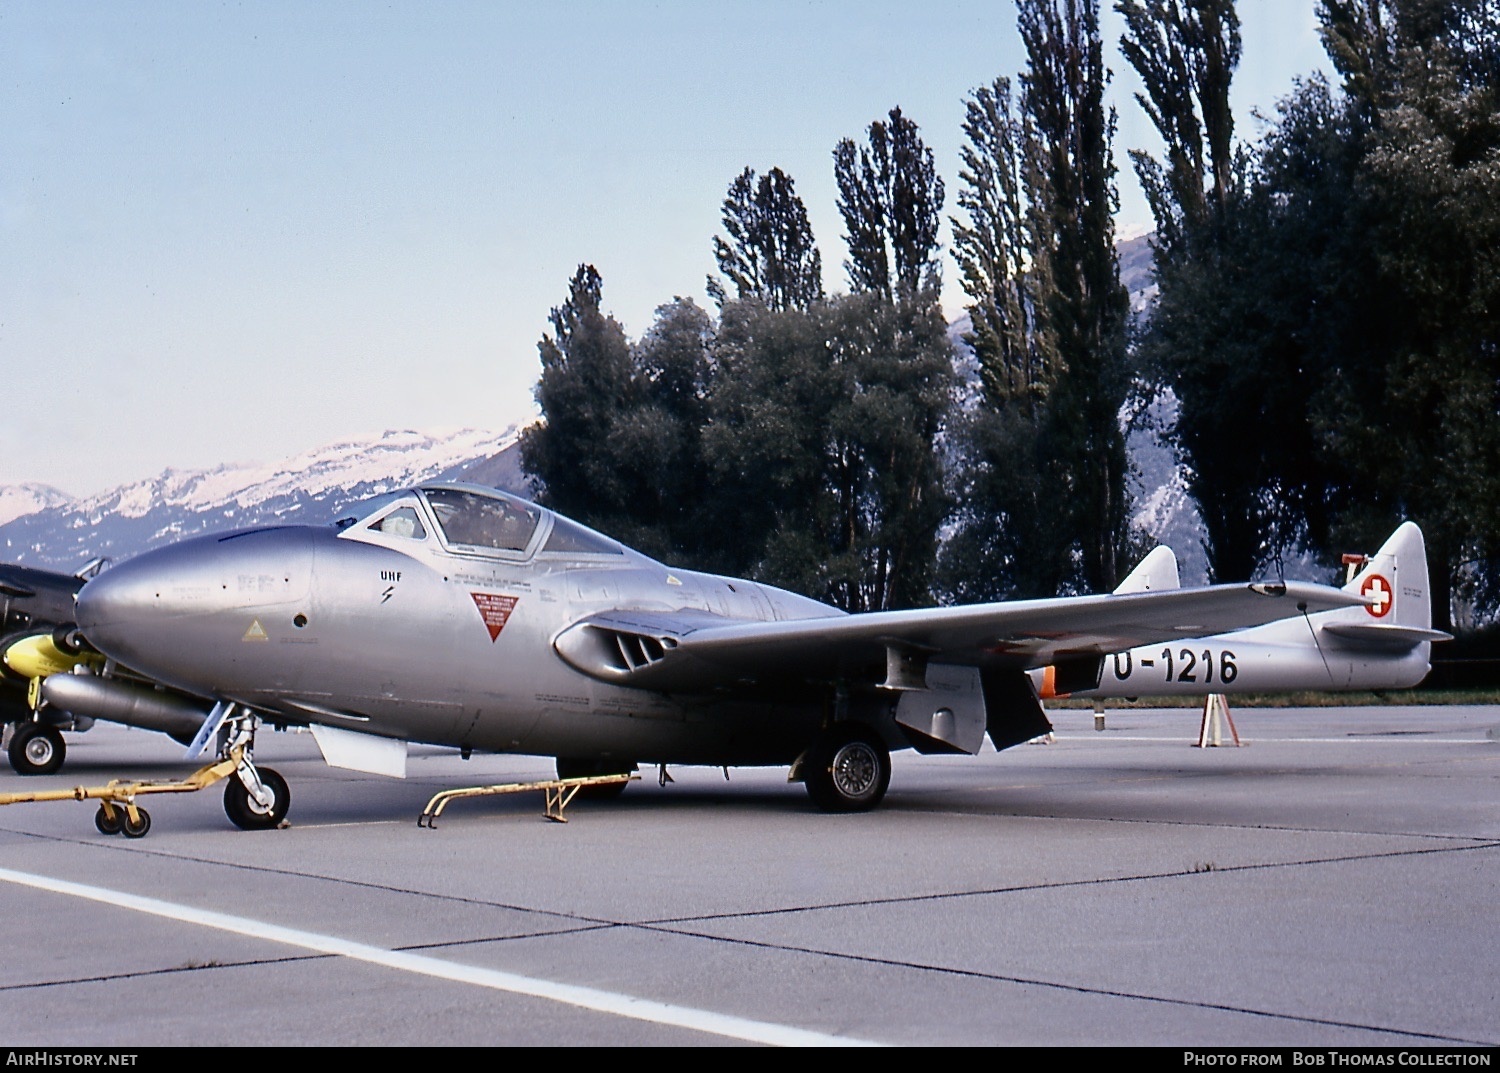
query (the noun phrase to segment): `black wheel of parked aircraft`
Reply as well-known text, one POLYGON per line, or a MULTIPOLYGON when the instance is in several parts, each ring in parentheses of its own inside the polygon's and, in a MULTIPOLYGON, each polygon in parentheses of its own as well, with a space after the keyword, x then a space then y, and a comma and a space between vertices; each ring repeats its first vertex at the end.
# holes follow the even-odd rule
MULTIPOLYGON (((558 757, 556 761, 557 778, 566 779, 633 773, 635 765, 625 765, 618 761, 558 757)), ((621 795, 628 784, 627 782, 580 787, 576 797, 585 800, 611 800, 621 795)))
POLYGON ((290 801, 289 785, 277 772, 268 768, 257 768, 262 785, 272 794, 272 801, 269 807, 263 807, 255 801, 238 777, 232 775, 227 781, 224 794, 224 805, 227 816, 235 825, 245 830, 261 830, 276 828, 286 816, 290 801))
POLYGON ((34 722, 27 722, 17 726, 8 748, 9 762, 18 775, 48 775, 56 772, 62 766, 66 749, 61 733, 53 727, 34 722))
POLYGON ((143 837, 150 830, 151 822, 149 814, 145 809, 137 808, 138 821, 132 821, 126 812, 121 828, 121 833, 127 838, 135 839, 143 837))
POLYGON ((116 835, 122 831, 124 823, 124 813, 118 810, 112 813, 108 812, 101 806, 95 814, 95 827, 104 835, 116 835))
POLYGON ((881 801, 889 785, 891 766, 889 750, 874 731, 859 724, 845 722, 832 726, 810 751, 804 776, 807 791, 818 808, 832 812, 852 812, 872 809, 881 801))

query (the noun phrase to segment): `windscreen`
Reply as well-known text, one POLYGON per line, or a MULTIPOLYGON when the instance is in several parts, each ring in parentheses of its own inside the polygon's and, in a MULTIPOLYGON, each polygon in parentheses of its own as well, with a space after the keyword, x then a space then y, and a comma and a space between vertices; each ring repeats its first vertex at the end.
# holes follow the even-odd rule
POLYGON ((528 546, 540 520, 540 509, 519 500, 499 495, 492 496, 456 489, 423 489, 447 544, 522 553, 528 546))

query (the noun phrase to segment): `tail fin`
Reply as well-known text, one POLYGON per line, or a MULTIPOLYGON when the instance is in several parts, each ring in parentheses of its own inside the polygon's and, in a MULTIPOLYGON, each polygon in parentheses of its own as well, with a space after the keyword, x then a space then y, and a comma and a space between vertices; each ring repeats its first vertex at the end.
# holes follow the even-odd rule
POLYGON ((1385 624, 1429 628, 1431 624, 1430 594, 1424 537, 1416 523, 1407 521, 1397 528, 1374 556, 1370 557, 1344 587, 1346 591, 1354 592, 1372 601, 1366 608, 1370 621, 1385 624))
POLYGON ((1114 594, 1136 593, 1176 589, 1180 587, 1178 565, 1175 554, 1170 547, 1159 545, 1143 559, 1115 589, 1114 594))
POLYGON ((1344 587, 1345 591, 1360 595, 1368 601, 1363 615, 1351 608, 1350 622, 1328 627, 1340 636, 1397 644, 1404 644, 1451 639, 1451 635, 1431 629, 1431 599, 1424 539, 1419 526, 1408 520, 1398 527, 1376 554, 1368 559, 1344 587))

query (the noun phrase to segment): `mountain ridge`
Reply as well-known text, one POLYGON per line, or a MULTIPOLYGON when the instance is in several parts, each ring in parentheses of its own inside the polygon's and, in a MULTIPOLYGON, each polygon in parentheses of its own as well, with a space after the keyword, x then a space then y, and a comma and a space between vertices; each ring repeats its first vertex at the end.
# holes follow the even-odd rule
POLYGON ((521 493, 527 491, 515 449, 521 430, 513 426, 501 432, 468 428, 429 431, 389 430, 367 437, 344 437, 271 463, 230 463, 203 470, 167 469, 154 476, 76 499, 43 485, 0 486, 0 508, 17 511, 0 525, 0 559, 69 572, 94 557, 123 558, 187 536, 273 521, 330 519, 341 505, 425 481, 467 479, 521 493))

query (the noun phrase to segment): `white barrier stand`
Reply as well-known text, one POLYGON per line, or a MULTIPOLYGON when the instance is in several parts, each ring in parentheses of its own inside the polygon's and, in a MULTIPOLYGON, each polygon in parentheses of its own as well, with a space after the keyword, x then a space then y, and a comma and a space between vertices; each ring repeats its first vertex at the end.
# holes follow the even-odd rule
POLYGON ((1221 694, 1211 694, 1206 698, 1200 732, 1196 747, 1216 747, 1223 744, 1223 726, 1227 723, 1234 746, 1241 745, 1225 696, 1221 694))

